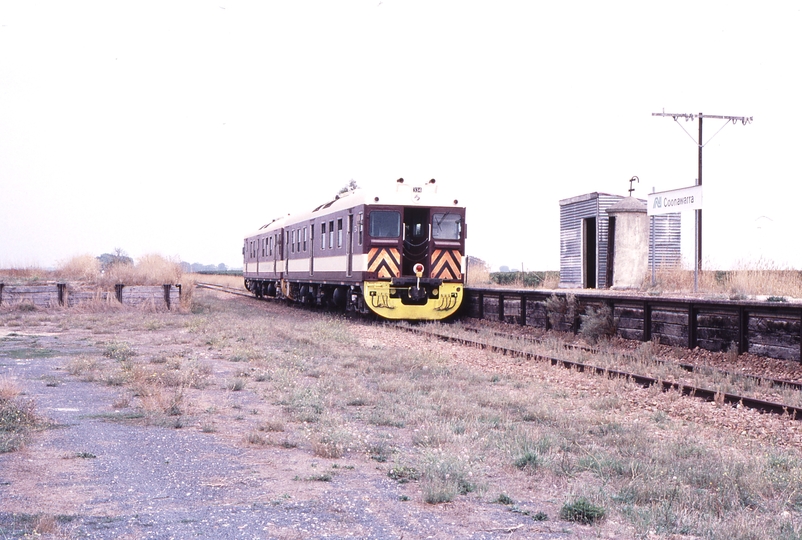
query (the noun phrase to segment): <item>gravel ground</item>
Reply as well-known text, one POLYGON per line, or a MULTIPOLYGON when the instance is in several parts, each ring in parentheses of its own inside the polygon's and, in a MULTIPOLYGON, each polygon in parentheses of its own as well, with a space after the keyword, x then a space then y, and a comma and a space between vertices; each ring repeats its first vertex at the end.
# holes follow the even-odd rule
MULTIPOLYGON (((0 333, 0 344, 0 379, 10 379, 24 391, 23 398, 34 400, 37 412, 49 420, 51 426, 36 433, 22 450, 0 455, 0 538, 95 538, 99 539, 264 538, 287 539, 324 538, 468 538, 472 539, 515 538, 551 539, 597 537, 592 528, 561 522, 535 522, 500 505, 464 498, 455 503, 432 505, 423 502, 415 484, 400 484, 388 477, 387 467, 358 455, 332 461, 315 457, 308 449, 248 445, 221 430, 207 434, 197 426, 179 429, 123 418, 109 406, 120 398, 120 388, 81 380, 69 374, 66 366, 76 353, 100 354, 85 331, 77 329, 62 332, 21 327, 0 333), (20 350, 46 350, 44 357, 24 358, 20 350), (323 472, 331 474, 331 481, 308 481, 323 472)), ((239 409, 248 410, 259 398, 238 391, 239 409)), ((372 339, 385 339, 378 333, 391 331, 366 328, 372 339)), ((136 347, 146 347, 146 333, 136 347)))
POLYGON ((530 519, 516 516, 498 505, 444 505, 434 506, 399 500, 405 489, 369 463, 342 461, 342 471, 330 482, 300 482, 292 480, 328 466, 327 460, 310 460, 308 452, 296 449, 252 449, 233 444, 225 438, 190 430, 128 424, 111 420, 108 404, 115 399, 115 391, 105 386, 73 380, 59 368, 60 358, 5 361, 1 373, 26 382, 27 396, 36 400, 38 410, 57 426, 37 434, 34 441, 18 453, 0 455, 0 533, 3 538, 23 538, 37 513, 57 516, 57 530, 49 536, 75 538, 217 538, 221 539, 262 538, 508 538, 508 531, 526 528, 528 538, 555 539, 573 536, 554 524, 534 528, 530 519))
MULTIPOLYGON (((0 344, 0 378, 13 379, 36 404, 37 411, 51 421, 54 427, 37 432, 24 450, 0 456, 0 538, 176 538, 260 538, 283 539, 328 538, 455 538, 478 539, 515 538, 548 539, 631 538, 627 525, 608 521, 597 528, 554 520, 540 522, 478 497, 461 497, 453 503, 434 505, 424 503, 416 484, 400 484, 387 477, 387 467, 358 454, 331 461, 316 457, 306 447, 250 446, 225 427, 208 434, 197 425, 180 428, 123 419, 110 405, 119 399, 120 388, 78 380, 65 369, 77 351, 100 355, 87 330, 19 327, 0 334, 0 344), (14 351, 37 349, 54 352, 47 357, 26 357, 14 351), (308 480, 327 472, 331 481, 308 480)), ((743 434, 743 438, 802 445, 802 431, 798 422, 685 398, 667 397, 636 388, 626 399, 633 404, 631 422, 654 411, 743 434)), ((537 377, 563 388, 594 395, 609 391, 609 387, 581 374, 555 368, 533 369, 532 365, 458 346, 438 344, 454 361, 475 369, 522 378, 537 377)), ((402 333, 373 325, 355 329, 365 346, 408 339, 402 333)), ((235 400, 241 412, 264 405, 254 393, 219 393, 218 400, 235 400)), ((160 347, 149 332, 124 337, 140 349, 160 347)), ((532 487, 531 500, 541 505, 557 504, 532 487)), ((214 369, 232 369, 232 362, 220 361, 214 369)), ((239 421, 233 414, 224 421, 233 425, 239 421)))

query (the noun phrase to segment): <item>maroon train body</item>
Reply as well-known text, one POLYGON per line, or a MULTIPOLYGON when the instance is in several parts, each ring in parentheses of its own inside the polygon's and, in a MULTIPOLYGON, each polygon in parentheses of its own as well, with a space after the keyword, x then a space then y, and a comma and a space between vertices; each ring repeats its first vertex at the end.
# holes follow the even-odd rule
POLYGON ((369 192, 359 189, 345 193, 309 212, 275 220, 245 238, 243 250, 245 287, 257 296, 279 297, 308 304, 328 305, 366 313, 371 312, 388 319, 436 320, 451 316, 460 306, 463 296, 465 253, 465 208, 455 199, 440 194, 433 179, 423 186, 411 186, 400 179, 391 190, 383 192, 369 192))

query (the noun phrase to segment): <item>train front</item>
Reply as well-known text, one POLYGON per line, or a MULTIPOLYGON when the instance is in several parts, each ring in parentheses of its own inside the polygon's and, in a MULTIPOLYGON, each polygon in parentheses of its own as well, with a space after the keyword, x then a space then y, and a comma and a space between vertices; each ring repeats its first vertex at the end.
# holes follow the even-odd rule
POLYGON ((395 193, 383 198, 377 197, 365 206, 366 224, 364 253, 367 269, 362 289, 364 303, 369 309, 383 318, 415 320, 442 320, 455 313, 462 303, 464 291, 465 239, 466 235, 465 208, 460 206, 458 200, 438 194, 434 179, 424 186, 410 186, 399 179, 395 193))

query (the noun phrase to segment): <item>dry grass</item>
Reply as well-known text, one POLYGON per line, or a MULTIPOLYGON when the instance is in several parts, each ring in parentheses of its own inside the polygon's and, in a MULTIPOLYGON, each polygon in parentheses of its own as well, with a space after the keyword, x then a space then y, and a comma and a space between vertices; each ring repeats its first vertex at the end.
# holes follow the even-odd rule
POLYGON ((468 257, 467 260, 466 285, 473 287, 480 287, 488 285, 491 283, 489 266, 483 260, 473 257, 468 257))
MULTIPOLYGON (((745 299, 749 297, 764 296, 802 298, 802 271, 779 267, 767 261, 759 261, 739 264, 733 271, 705 270, 699 272, 698 283, 698 292, 708 294, 722 296, 733 299, 745 299)), ((689 293, 694 290, 694 271, 677 268, 665 268, 656 270, 656 285, 651 287, 651 274, 643 281, 651 293, 668 294, 680 294, 689 293)))
POLYGON ((0 401, 8 402, 16 398, 21 392, 18 384, 14 381, 5 377, 0 378, 0 401))
POLYGON ((103 271, 99 260, 91 255, 82 254, 60 262, 56 270, 50 271, 34 267, 21 269, 0 269, 0 282, 13 283, 27 283, 43 281, 77 281, 109 291, 118 283, 129 285, 159 285, 180 283, 183 275, 179 262, 169 259, 157 254, 150 254, 140 257, 133 265, 125 264, 116 264, 103 271))
POLYGON ((21 390, 16 382, 4 377, 0 381, 0 453, 12 452, 21 448, 31 433, 41 422, 35 411, 34 401, 21 398, 21 390))
POLYGON ((98 287, 108 289, 118 283, 122 283, 126 285, 155 285, 180 283, 182 275, 181 267, 178 262, 156 254, 149 254, 138 259, 134 265, 122 264, 114 264, 103 273, 98 260, 86 255, 73 258, 62 265, 57 271, 57 275, 80 280, 94 284, 98 287))
MULTIPOLYGON (((63 312, 52 313, 53 325, 64 319, 68 328, 103 327, 93 355, 78 356, 68 367, 71 375, 118 387, 124 398, 115 399, 115 408, 127 407, 125 418, 216 434, 252 447, 292 447, 313 459, 343 459, 380 468, 389 478, 412 485, 398 487, 400 493, 428 504, 469 500, 476 504, 496 504, 500 493, 520 503, 509 510, 557 519, 563 507, 606 515, 599 537, 799 538, 798 510, 802 502, 802 453, 780 435, 773 439, 714 425, 714 419, 685 416, 689 401, 677 395, 633 389, 626 381, 610 381, 543 365, 526 366, 531 377, 516 370, 524 361, 403 336, 397 338, 384 328, 352 325, 336 317, 262 303, 226 299, 200 289, 194 299, 206 308, 178 315, 125 312, 108 316, 63 312), (469 354, 471 363, 454 359, 469 354), (624 523, 626 529, 602 529, 624 523), (242 380, 240 389, 228 386, 242 380)), ((39 325, 37 313, 14 314, 15 325, 39 325)), ((641 352, 645 363, 652 357, 647 344, 641 352)), ((12 316, 0 314, 0 326, 12 316)))
MULTIPOLYGON (((120 284, 128 286, 153 286, 181 284, 181 301, 177 311, 188 311, 192 303, 194 281, 183 276, 180 263, 155 254, 142 256, 133 264, 120 263, 112 265, 104 270, 99 260, 91 255, 79 255, 61 263, 57 270, 49 271, 31 268, 25 269, 0 269, 0 283, 19 285, 53 284, 55 282, 68 282, 68 289, 80 292, 83 298, 74 310, 86 313, 99 313, 119 311, 123 308, 115 297, 115 285, 120 284), (86 299, 86 291, 94 294, 94 298, 86 299)), ((137 309, 148 311, 157 311, 164 308, 160 300, 156 302, 142 302, 137 309)), ((18 305, 6 298, 3 303, 4 308, 15 310, 36 309, 33 305, 18 305)))
POLYGON ((173 284, 181 282, 182 272, 179 262, 171 260, 155 254, 150 254, 139 258, 133 266, 122 264, 112 265, 98 280, 99 284, 107 286, 122 282, 127 285, 150 285, 173 284))
POLYGON ((90 282, 96 282, 101 274, 101 265, 98 259, 88 254, 82 254, 74 257, 60 264, 57 273, 58 276, 66 279, 90 282))
POLYGON ((52 272, 33 266, 22 268, 12 268, 0 269, 0 283, 10 283, 33 282, 46 281, 52 278, 52 272))

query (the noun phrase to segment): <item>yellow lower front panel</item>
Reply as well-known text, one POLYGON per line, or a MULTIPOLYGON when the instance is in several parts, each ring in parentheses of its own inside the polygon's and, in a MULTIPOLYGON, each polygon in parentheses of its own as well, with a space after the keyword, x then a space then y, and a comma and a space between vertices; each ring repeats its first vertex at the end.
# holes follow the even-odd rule
POLYGON ((398 320, 441 320, 455 313, 461 304, 464 292, 462 283, 443 283, 438 289, 437 298, 429 298, 425 305, 403 305, 401 298, 393 298, 395 292, 389 281, 363 282, 363 294, 365 303, 371 311, 384 318, 398 320))

